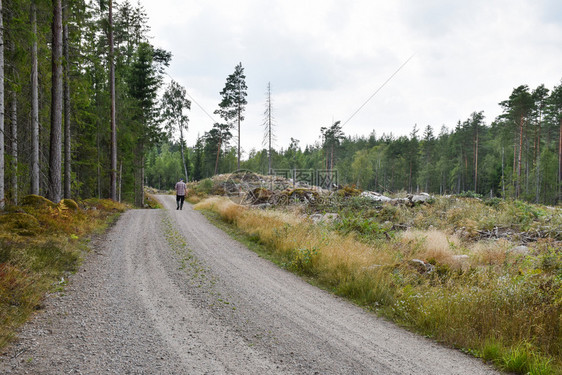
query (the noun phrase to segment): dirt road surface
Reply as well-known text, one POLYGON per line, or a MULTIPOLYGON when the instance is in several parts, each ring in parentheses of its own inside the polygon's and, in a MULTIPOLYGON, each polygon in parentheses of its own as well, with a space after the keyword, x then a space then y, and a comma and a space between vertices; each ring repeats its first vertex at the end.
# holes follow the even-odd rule
POLYGON ((200 214, 187 205, 181 211, 175 210, 174 196, 158 196, 165 208, 160 210, 133 210, 126 212, 104 238, 92 244, 92 249, 79 271, 71 277, 63 293, 53 294, 47 299, 45 309, 34 317, 18 334, 19 340, 7 349, 0 359, 0 373, 5 374, 413 374, 492 374, 496 372, 478 360, 405 331, 341 299, 314 287, 256 255, 212 225, 200 214))

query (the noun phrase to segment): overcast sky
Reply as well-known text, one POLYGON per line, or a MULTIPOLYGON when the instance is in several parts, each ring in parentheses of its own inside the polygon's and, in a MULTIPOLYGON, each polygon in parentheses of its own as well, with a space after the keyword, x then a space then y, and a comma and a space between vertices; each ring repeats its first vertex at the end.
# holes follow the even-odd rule
POLYGON ((140 0, 149 15, 153 44, 174 54, 169 73, 203 109, 193 102, 189 117, 188 145, 193 145, 197 137, 212 127, 213 121, 207 114, 219 121, 218 116, 213 114, 221 100, 220 93, 228 76, 239 62, 244 66, 248 88, 247 105, 241 131, 241 144, 246 155, 252 148, 262 148, 266 85, 271 82, 277 148, 287 148, 292 137, 300 140, 302 146, 318 141, 321 127, 340 120, 346 135, 368 135, 374 130, 377 136, 391 133, 397 136, 410 134, 416 123, 422 136, 424 127, 431 125, 437 135, 443 125, 451 129, 459 120, 464 121, 475 111, 484 111, 487 125, 502 111, 498 103, 508 98, 514 87, 525 84, 533 89, 543 82, 550 90, 562 80, 562 0, 477 0, 463 1, 441 0, 235 0, 140 0), (348 122, 353 113, 411 57, 408 63, 348 122))

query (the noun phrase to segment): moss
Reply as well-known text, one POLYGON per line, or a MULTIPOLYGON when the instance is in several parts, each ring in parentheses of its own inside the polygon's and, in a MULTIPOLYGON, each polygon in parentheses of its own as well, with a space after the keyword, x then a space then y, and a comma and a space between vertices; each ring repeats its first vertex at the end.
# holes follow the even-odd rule
POLYGON ((9 213, 0 215, 0 224, 9 232, 21 235, 32 235, 37 233, 40 229, 40 225, 38 220, 33 216, 26 213, 16 212, 14 213, 9 213))
POLYGON ((22 206, 30 206, 36 208, 52 207, 53 208, 57 206, 56 204, 44 197, 37 195, 30 194, 22 198, 21 203, 22 206))
POLYGON ((75 211, 79 210, 79 207, 75 200, 69 199, 64 199, 59 203, 62 204, 68 209, 75 211))

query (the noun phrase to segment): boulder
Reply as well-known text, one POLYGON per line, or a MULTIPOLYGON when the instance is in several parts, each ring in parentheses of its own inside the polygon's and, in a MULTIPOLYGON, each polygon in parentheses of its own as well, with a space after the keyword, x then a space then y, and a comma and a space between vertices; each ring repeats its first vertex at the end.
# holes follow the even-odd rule
POLYGON ((522 245, 512 248, 510 251, 511 254, 525 256, 529 255, 530 251, 528 247, 523 245, 522 245))
POLYGON ((376 192, 369 191, 365 191, 360 194, 360 196, 377 202, 388 202, 392 200, 392 199, 381 194, 376 192))
POLYGON ((409 264, 415 268, 418 272, 423 273, 430 273, 434 271, 435 267, 431 264, 419 259, 410 259, 409 264))
POLYGON ((424 203, 434 198, 430 195, 426 193, 420 193, 418 194, 412 195, 408 197, 411 203, 424 203))

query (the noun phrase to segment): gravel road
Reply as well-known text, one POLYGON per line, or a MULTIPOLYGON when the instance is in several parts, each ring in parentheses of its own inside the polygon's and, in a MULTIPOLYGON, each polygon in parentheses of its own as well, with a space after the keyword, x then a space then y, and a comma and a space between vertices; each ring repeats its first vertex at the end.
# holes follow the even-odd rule
POLYGON ((174 196, 158 196, 165 209, 158 210, 132 210, 125 213, 104 238, 93 242, 92 249, 79 271, 71 277, 64 292, 48 296, 44 310, 36 315, 18 334, 19 338, 0 358, 0 374, 331 374, 492 374, 496 372, 478 360, 405 331, 341 299, 314 287, 256 255, 212 225, 188 204, 180 211, 175 210, 174 196))

